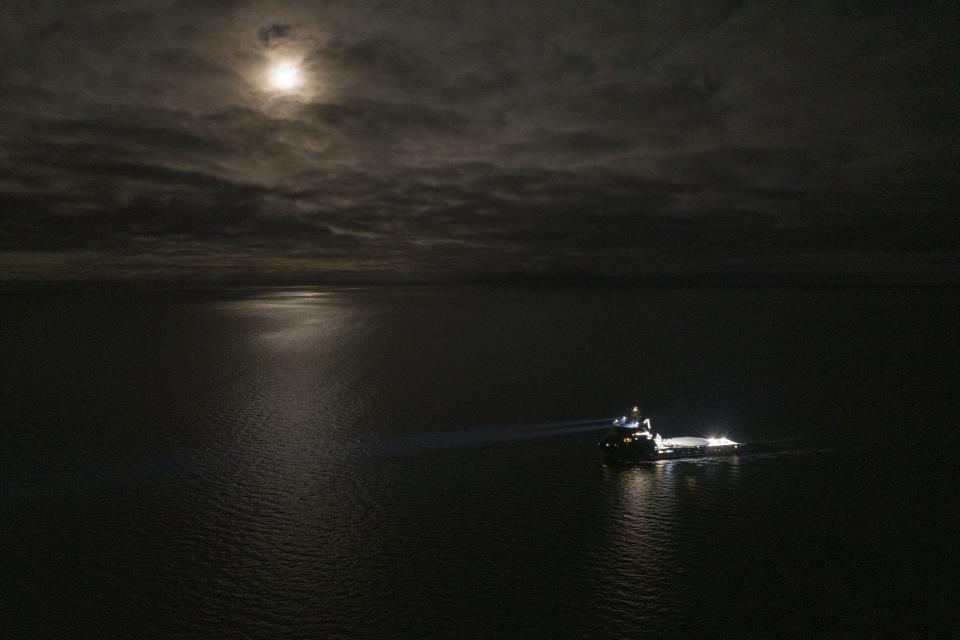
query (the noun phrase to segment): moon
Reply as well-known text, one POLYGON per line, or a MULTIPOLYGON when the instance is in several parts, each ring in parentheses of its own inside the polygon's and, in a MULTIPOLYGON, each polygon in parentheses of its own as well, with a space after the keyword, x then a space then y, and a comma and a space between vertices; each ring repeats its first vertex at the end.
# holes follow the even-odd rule
POLYGON ((291 61, 278 61, 270 67, 268 75, 268 82, 271 88, 279 92, 291 92, 295 91, 301 87, 303 83, 303 78, 301 70, 297 64, 291 61))

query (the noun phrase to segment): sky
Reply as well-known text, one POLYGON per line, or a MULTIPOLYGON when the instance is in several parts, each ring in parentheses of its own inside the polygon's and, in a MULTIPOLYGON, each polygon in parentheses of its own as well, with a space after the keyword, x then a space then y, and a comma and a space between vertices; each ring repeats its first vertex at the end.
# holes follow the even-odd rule
POLYGON ((677 282, 960 282, 959 180, 960 12, 957 2, 599 1, 335 1, 7 0, 0 11, 0 282, 86 281, 307 284, 333 282, 458 282, 547 280, 677 282))

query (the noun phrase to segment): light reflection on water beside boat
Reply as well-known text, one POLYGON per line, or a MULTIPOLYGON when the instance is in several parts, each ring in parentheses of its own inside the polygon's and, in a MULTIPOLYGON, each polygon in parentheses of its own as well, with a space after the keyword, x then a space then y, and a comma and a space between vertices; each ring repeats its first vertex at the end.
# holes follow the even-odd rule
POLYGON ((651 631, 682 630, 690 602, 684 597, 695 598, 699 583, 696 571, 703 571, 704 563, 716 562, 725 551, 723 543, 717 544, 717 533, 743 526, 743 501, 739 496, 741 460, 735 457, 687 460, 661 460, 628 467, 604 467, 603 476, 608 486, 604 552, 597 562, 602 568, 598 576, 598 594, 605 601, 631 603, 630 613, 617 622, 627 627, 634 620, 646 621, 651 631), (664 602, 663 593, 673 593, 677 601, 664 602), (624 584, 635 585, 635 591, 628 594, 623 591, 624 584))

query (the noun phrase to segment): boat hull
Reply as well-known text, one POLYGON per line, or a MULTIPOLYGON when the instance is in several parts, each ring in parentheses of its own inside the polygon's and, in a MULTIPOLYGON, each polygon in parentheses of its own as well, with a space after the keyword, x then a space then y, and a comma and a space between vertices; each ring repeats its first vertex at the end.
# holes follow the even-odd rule
POLYGON ((720 456, 735 455, 739 453, 739 445, 688 447, 651 451, 632 451, 625 447, 619 447, 613 451, 604 451, 604 455, 607 460, 623 463, 644 462, 668 459, 685 459, 720 456))
POLYGON ((717 456, 722 455, 731 455, 739 452, 739 444, 733 445, 706 446, 690 447, 684 447, 669 449, 662 449, 653 454, 650 459, 666 459, 717 456))

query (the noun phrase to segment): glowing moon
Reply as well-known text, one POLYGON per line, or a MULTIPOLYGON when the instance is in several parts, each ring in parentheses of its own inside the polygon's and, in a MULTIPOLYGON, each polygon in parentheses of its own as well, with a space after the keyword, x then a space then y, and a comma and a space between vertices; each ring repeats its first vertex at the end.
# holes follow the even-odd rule
POLYGON ((281 61, 274 64, 269 71, 268 78, 270 86, 275 90, 285 92, 293 91, 297 89, 301 86, 303 81, 301 71, 297 65, 288 61, 281 61))

